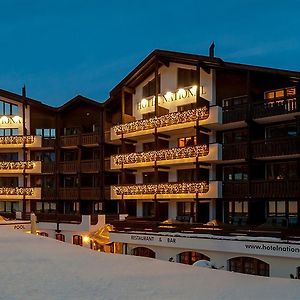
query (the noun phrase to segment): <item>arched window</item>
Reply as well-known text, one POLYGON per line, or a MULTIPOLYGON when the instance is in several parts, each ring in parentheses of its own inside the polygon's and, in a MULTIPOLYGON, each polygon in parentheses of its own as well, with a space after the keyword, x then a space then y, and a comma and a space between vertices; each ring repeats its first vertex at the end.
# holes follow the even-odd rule
POLYGON ((228 260, 228 270, 231 271, 248 274, 263 276, 269 276, 269 264, 268 264, 261 260, 255 258, 249 257, 236 257, 228 260))
POLYGON ((155 252, 148 248, 144 247, 137 247, 133 249, 132 248, 131 254, 135 256, 141 256, 146 257, 155 258, 156 255, 155 252))
POLYGON ((56 234, 56 240, 58 240, 64 242, 65 242, 65 235, 61 234, 56 234))
POLYGON ((205 260, 210 261, 210 258, 207 256, 198 252, 192 251, 186 251, 177 255, 177 262, 185 264, 187 264, 191 265, 195 262, 199 260, 205 260))
POLYGON ((73 235, 73 244, 76 245, 83 246, 83 241, 82 236, 78 235, 73 235))
POLYGON ((42 236, 48 237, 48 233, 46 232, 40 232, 39 235, 42 236))

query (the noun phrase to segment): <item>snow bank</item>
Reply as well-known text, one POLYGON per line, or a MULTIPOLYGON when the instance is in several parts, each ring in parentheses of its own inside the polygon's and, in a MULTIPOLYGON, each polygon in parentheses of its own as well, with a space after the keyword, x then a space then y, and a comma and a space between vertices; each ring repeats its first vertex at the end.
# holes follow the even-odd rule
POLYGON ((296 280, 273 278, 266 278, 195 267, 145 258, 121 255, 100 253, 47 238, 2 229, 0 233, 0 257, 1 261, 0 274, 0 299, 7 299, 11 300, 20 299, 41 300, 82 299, 87 300, 92 299, 129 300, 168 299, 201 299, 205 300, 218 299, 226 300, 269 299, 299 299, 300 289, 300 282, 296 280))

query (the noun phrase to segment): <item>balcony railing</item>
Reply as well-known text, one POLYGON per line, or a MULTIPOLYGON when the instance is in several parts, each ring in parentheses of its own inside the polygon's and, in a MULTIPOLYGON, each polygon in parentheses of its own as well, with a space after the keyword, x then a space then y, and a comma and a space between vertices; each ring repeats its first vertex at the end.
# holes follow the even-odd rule
POLYGON ((61 136, 60 139, 60 145, 61 147, 65 147, 78 146, 79 144, 79 136, 77 135, 71 135, 67 136, 61 136))
POLYGON ((66 161, 64 162, 60 162, 59 165, 59 169, 61 173, 77 173, 78 167, 78 162, 76 161, 66 161))
POLYGON ((33 161, 4 161, 0 162, 0 171, 5 170, 32 170, 35 166, 35 162, 33 161))
POLYGON ((100 142, 100 135, 97 133, 81 133, 83 134, 73 135, 69 135, 61 136, 60 139, 60 146, 63 147, 75 147, 79 145, 98 145, 100 142))
POLYGON ((113 131, 118 135, 145 130, 163 127, 173 125, 185 123, 199 120, 203 120, 208 118, 209 114, 208 108, 206 106, 199 108, 190 110, 182 112, 175 112, 171 113, 158 117, 148 119, 144 119, 124 124, 117 125, 113 127, 113 131))
POLYGON ((72 187, 68 188, 60 188, 58 191, 58 195, 59 199, 68 200, 78 200, 79 198, 79 189, 76 187, 72 187))
POLYGON ((179 159, 189 158, 193 158, 208 155, 209 149, 207 145, 200 145, 198 146, 185 147, 179 148, 180 147, 175 148, 144 152, 136 153, 124 154, 116 155, 112 156, 113 162, 116 166, 121 166, 125 164, 130 164, 150 162, 159 161, 179 159))
POLYGON ((266 100, 263 102, 257 103, 253 103, 253 109, 252 107, 253 114, 253 118, 258 118, 267 117, 285 114, 297 112, 299 111, 299 104, 296 97, 294 96, 290 98, 278 99, 277 99, 273 101, 266 100))
POLYGON ((173 183, 151 184, 145 184, 125 185, 121 185, 113 186, 113 191, 118 195, 132 195, 155 194, 190 194, 203 193, 207 193, 209 189, 209 186, 207 182, 203 181, 204 182, 181 183, 173 183))
POLYGON ((252 181, 251 183, 252 189, 252 193, 253 197, 268 197, 272 198, 275 197, 282 198, 291 197, 291 198, 300 196, 300 192, 299 185, 300 187, 300 182, 299 178, 294 180, 290 179, 288 180, 279 180, 257 181, 252 181))
POLYGON ((252 142, 252 154, 254 158, 263 157, 274 156, 291 155, 300 154, 300 137, 298 136, 296 137, 290 137, 278 139, 272 139, 268 140, 256 141, 252 142))
POLYGON ((246 159, 248 156, 248 143, 238 143, 234 144, 224 144, 223 147, 223 160, 227 160, 246 159))
POLYGON ((3 199, 3 198, 6 199, 18 200, 23 199, 24 196, 27 199, 40 199, 41 197, 41 189, 36 187, 37 188, 29 187, 0 187, 0 198, 3 199))
POLYGON ((42 173, 54 173, 55 171, 55 162, 42 162, 42 173))
POLYGON ((101 196, 101 189, 99 188, 87 187, 83 187, 85 188, 80 188, 80 196, 81 200, 99 200, 101 196))
POLYGON ((42 200, 56 200, 57 198, 56 189, 54 188, 42 188, 41 196, 42 200))
POLYGON ((81 144, 84 145, 96 145, 100 143, 100 136, 99 134, 91 133, 84 133, 86 134, 81 134, 81 144))
POLYGON ((31 136, 4 136, 0 137, 0 144, 18 145, 27 144, 33 144, 35 141, 35 136, 29 135, 31 136))
POLYGON ((251 181, 231 182, 224 182, 223 189, 223 196, 227 198, 258 198, 262 197, 271 198, 285 198, 289 197, 291 198, 300 196, 300 191, 299 187, 300 183, 300 179, 296 179, 294 180, 290 179, 288 180, 255 180, 251 181))
POLYGON ((222 100, 228 103, 228 105, 223 106, 223 122, 224 124, 233 122, 244 121, 247 119, 249 110, 248 97, 248 95, 242 95, 244 96, 240 96, 227 99, 222 100))
POLYGON ((80 171, 84 173, 92 173, 99 172, 100 170, 100 160, 87 160, 85 161, 81 161, 80 164, 80 171))
POLYGON ((42 141, 42 147, 51 148, 53 148, 55 145, 55 141, 57 141, 53 138, 43 138, 42 141))

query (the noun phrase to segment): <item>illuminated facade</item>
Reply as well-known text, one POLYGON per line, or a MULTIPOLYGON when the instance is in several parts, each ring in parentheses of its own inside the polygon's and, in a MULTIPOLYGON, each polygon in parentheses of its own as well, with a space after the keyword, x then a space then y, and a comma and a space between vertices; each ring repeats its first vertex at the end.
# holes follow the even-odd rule
POLYGON ((45 105, 38 101, 27 98, 23 89, 23 96, 0 90, 0 214, 9 217, 28 218, 31 211, 36 212, 39 221, 44 220, 55 221, 59 219, 63 221, 76 221, 83 214, 91 214, 100 212, 103 208, 102 160, 101 135, 100 130, 102 110, 102 105, 96 102, 80 96, 76 97, 61 107, 55 108, 45 105))

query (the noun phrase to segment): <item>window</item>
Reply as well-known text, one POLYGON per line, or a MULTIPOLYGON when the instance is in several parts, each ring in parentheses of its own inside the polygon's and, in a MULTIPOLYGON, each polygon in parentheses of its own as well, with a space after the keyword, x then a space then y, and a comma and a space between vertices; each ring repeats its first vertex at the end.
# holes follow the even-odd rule
POLYGON ((12 128, 2 129, 1 127, 0 132, 0 136, 17 136, 18 134, 18 129, 16 128, 12 128))
POLYGON ((13 212, 19 211, 19 202, 7 201, 1 201, 0 204, 0 212, 15 213, 13 212))
POLYGON ((154 217, 155 213, 155 211, 154 202, 143 202, 143 217, 154 217))
POLYGON ((101 212, 102 212, 103 208, 103 203, 101 202, 94 202, 94 213, 101 212))
MULTIPOLYGON (((146 184, 151 183, 155 183, 155 176, 154 172, 144 172, 143 175, 143 183, 146 184)), ((158 174, 158 178, 160 183, 168 182, 168 172, 159 171, 158 174)))
POLYGON ((236 258, 229 259, 228 262, 228 270, 230 271, 247 274, 262 276, 269 276, 269 264, 268 264, 261 260, 255 258, 249 257, 234 257, 236 258))
POLYGON ((148 143, 143 143, 143 151, 145 152, 155 150, 155 142, 146 142, 148 143))
POLYGON ((298 178, 299 171, 298 170, 298 166, 297 162, 290 161, 290 162, 270 163, 269 162, 266 166, 267 174, 267 179, 270 180, 278 180, 289 179, 298 178))
POLYGON ((223 133, 223 140, 224 144, 229 144, 243 142, 247 142, 248 138, 248 130, 246 129, 241 129, 243 130, 238 130, 226 132, 223 133))
POLYGON ((76 176, 64 176, 62 179, 62 187, 68 188, 69 187, 77 187, 78 185, 78 177, 76 176))
POLYGON ((285 98, 285 96, 289 97, 293 97, 296 96, 296 87, 288 87, 290 88, 285 88, 269 91, 265 92, 264 97, 265 100, 269 101, 273 101, 280 100, 285 98))
POLYGON ((31 152, 31 156, 33 160, 37 161, 50 162, 55 162, 55 152, 44 152, 34 151, 36 152, 31 152))
POLYGON ((18 177, 0 177, 0 187, 18 187, 18 177))
POLYGON ((61 234, 56 234, 55 239, 56 237, 56 240, 60 241, 65 242, 65 235, 61 234))
POLYGON ((226 110, 226 108, 231 109, 242 107, 244 107, 248 102, 248 96, 236 96, 238 97, 234 97, 223 99, 223 106, 226 110))
POLYGON ((76 135, 80 133, 80 132, 79 128, 75 127, 71 128, 64 128, 64 135, 76 135))
POLYGON ((18 115, 18 106, 14 104, 3 101, 0 101, 0 115, 18 115))
POLYGON ((267 127, 266 130, 266 138, 268 139, 277 138, 281 138, 293 136, 297 136, 297 127, 295 122, 292 123, 274 126, 267 127))
POLYGON ((47 138, 55 138, 56 136, 56 132, 55 128, 37 128, 36 130, 36 134, 37 136, 41 136, 47 138))
POLYGON ((239 181, 248 180, 248 167, 246 166, 232 166, 228 167, 224 167, 224 180, 227 181, 239 181))
MULTIPOLYGON (((153 79, 146 84, 143 88, 143 98, 147 98, 147 97, 155 95, 155 78, 153 79)), ((159 74, 158 82, 159 84, 158 88, 158 92, 159 94, 161 90, 160 84, 161 86, 160 81, 160 76, 159 74)))
POLYGON ((178 147, 185 147, 197 145, 197 141, 196 136, 188 136, 190 137, 186 137, 178 138, 178 147))
POLYGON ((178 88, 182 88, 199 84, 197 81, 197 71, 195 70, 180 68, 178 68, 177 75, 177 86, 178 88))
POLYGON ((195 181, 196 177, 196 169, 185 169, 181 170, 177 170, 177 181, 180 182, 191 182, 195 181))
POLYGON ((78 235, 73 235, 73 244, 76 245, 83 246, 83 240, 82 236, 78 235))
POLYGON ((246 201, 230 201, 229 204, 229 212, 228 216, 229 220, 228 220, 230 224, 237 225, 245 225, 247 224, 248 216, 248 202, 246 201))
POLYGON ((290 226, 296 226, 298 223, 298 203, 299 202, 295 201, 275 200, 273 201, 269 201, 267 204, 267 223, 274 226, 274 225, 285 226, 289 225, 290 226))
POLYGON ((177 216, 190 216, 192 211, 192 203, 190 202, 177 202, 177 216))
POLYGON ((54 202, 42 202, 38 201, 37 203, 36 201, 36 209, 38 212, 47 213, 52 213, 56 212, 56 203, 54 202))
POLYGON ((146 257, 155 258, 155 252, 148 248, 144 247, 137 247, 133 249, 132 248, 131 255, 138 256, 146 257))
POLYGON ((69 201, 68 201, 64 203, 64 213, 67 214, 75 214, 79 213, 79 210, 80 206, 79 202, 69 201))
POLYGON ((210 261, 210 258, 207 256, 198 252, 192 251, 186 251, 177 255, 177 262, 185 264, 191 265, 197 261, 199 260, 203 260, 210 261))
POLYGON ((196 109, 196 103, 189 103, 189 104, 178 106, 177 107, 177 111, 180 112, 186 111, 189 110, 196 109))
POLYGON ((0 161, 18 161, 18 154, 16 151, 15 153, 13 152, 9 153, 0 153, 0 161))
POLYGON ((46 237, 48 237, 48 233, 44 232, 39 232, 38 235, 46 237))

